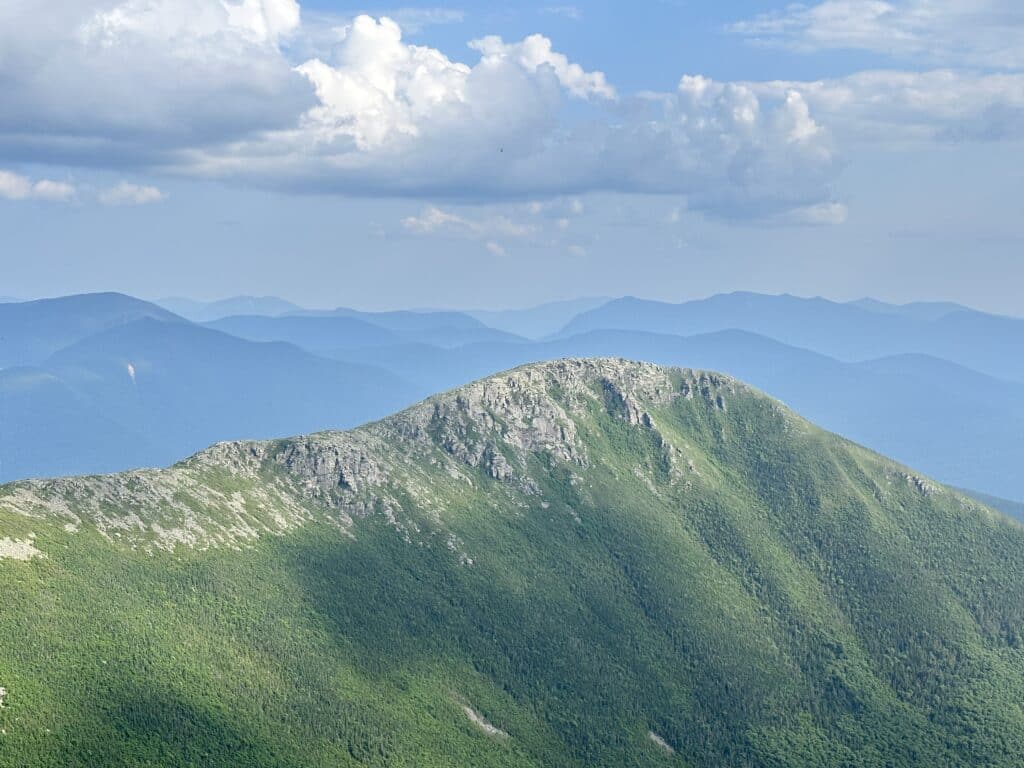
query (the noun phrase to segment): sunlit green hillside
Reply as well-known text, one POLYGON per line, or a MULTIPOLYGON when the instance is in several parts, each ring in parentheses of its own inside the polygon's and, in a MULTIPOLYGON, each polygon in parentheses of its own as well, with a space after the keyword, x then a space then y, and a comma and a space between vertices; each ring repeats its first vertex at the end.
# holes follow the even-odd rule
POLYGON ((264 443, 221 444, 167 471, 15 484, 0 489, 0 766, 448 766, 1019 766, 1024 764, 1024 528, 953 491, 810 425, 769 398, 723 376, 612 360, 572 360, 529 366, 447 393, 364 429, 264 443))

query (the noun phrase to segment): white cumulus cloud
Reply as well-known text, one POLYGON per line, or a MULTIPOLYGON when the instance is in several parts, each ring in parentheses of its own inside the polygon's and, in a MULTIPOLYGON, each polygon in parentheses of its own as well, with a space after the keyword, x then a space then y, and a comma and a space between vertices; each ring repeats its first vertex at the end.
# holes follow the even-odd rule
POLYGON ((267 44, 274 45, 297 30, 300 24, 300 7, 295 0, 250 0, 211 2, 207 0, 127 0, 113 7, 97 11, 80 26, 80 34, 85 42, 112 47, 140 39, 170 43, 185 49, 201 41, 224 45, 234 44, 230 38, 235 36, 259 45, 267 44), (211 40, 221 36, 221 41, 211 40))
POLYGON ((815 121, 799 91, 760 94, 748 86, 717 83, 699 77, 683 78, 676 93, 619 97, 601 73, 588 71, 554 50, 550 41, 535 35, 515 44, 489 37, 470 44, 481 56, 475 63, 455 61, 435 49, 406 43, 396 21, 361 16, 349 24, 330 57, 312 59, 296 66, 315 88, 319 104, 305 113, 296 127, 227 145, 198 149, 186 158, 191 173, 350 194, 489 200, 556 197, 592 191, 684 194, 691 209, 743 216, 811 204, 828 196, 828 187, 838 168, 827 131, 815 121))
POLYGON ((330 142, 342 137, 350 138, 359 150, 373 149, 397 138, 419 135, 421 124, 446 108, 465 101, 466 80, 470 73, 469 66, 452 62, 437 50, 403 43, 401 30, 397 23, 388 18, 376 19, 360 15, 347 30, 333 66, 318 59, 308 61, 296 68, 315 88, 320 104, 306 115, 306 127, 322 142, 330 142))
POLYGON ((295 124, 296 116, 316 102, 314 92, 281 50, 280 43, 300 28, 299 7, 295 0, 246 0, 237 3, 218 0, 54 0, 43 14, 36 2, 8 0, 0 4, 0 71, 4 104, 0 114, 0 154, 21 160, 105 166, 164 164, 176 150, 233 139, 295 124))
POLYGON ((615 89, 607 83, 603 72, 587 72, 578 64, 572 62, 563 54, 553 51, 552 42, 542 35, 534 34, 517 43, 506 43, 498 36, 488 36, 471 42, 469 46, 483 54, 483 64, 494 66, 510 59, 528 71, 536 73, 541 67, 549 68, 568 91, 577 97, 611 99, 615 98, 615 89))
POLYGON ((580 65, 538 33, 513 42, 492 35, 470 42, 467 60, 457 60, 432 47, 408 43, 395 19, 360 16, 336 27, 323 18, 306 27, 296 0, 61 0, 50 10, 54 20, 45 24, 28 0, 11 0, 0 7, 0 77, 5 83, 5 104, 0 116, 0 161, 62 163, 139 171, 153 170, 305 191, 461 200, 542 199, 600 191, 678 194, 691 208, 729 215, 759 214, 822 202, 838 169, 828 135, 797 88, 782 94, 691 78, 670 95, 620 95, 601 71, 580 65), (319 53, 294 61, 291 52, 312 50, 304 41, 315 38, 319 53))

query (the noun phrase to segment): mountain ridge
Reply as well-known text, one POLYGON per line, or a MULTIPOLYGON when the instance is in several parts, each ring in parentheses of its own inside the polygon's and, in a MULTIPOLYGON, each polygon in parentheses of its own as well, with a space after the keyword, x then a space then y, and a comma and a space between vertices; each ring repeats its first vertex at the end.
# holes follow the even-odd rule
MULTIPOLYGON (((456 430, 447 432, 442 446, 456 459, 472 467, 483 467, 495 479, 512 480, 515 470, 494 446, 460 440, 458 429, 471 433, 473 418, 494 423, 486 409, 497 402, 504 407, 500 418, 515 421, 515 435, 509 439, 519 449, 553 451, 566 460, 582 460, 571 431, 564 431, 571 420, 557 401, 542 394, 545 383, 557 382, 563 396, 580 397, 582 388, 599 376, 613 396, 619 399, 630 424, 651 423, 637 398, 638 392, 646 393, 645 403, 669 397, 667 378, 653 386, 658 371, 670 370, 685 381, 684 389, 673 396, 713 398, 717 407, 725 407, 724 392, 754 391, 734 379, 717 373, 631 362, 620 358, 587 358, 529 364, 440 393, 385 418, 347 430, 331 430, 272 440, 222 441, 165 469, 145 469, 101 475, 17 481, 8 485, 9 494, 0 497, 0 504, 24 511, 45 509, 44 495, 116 498, 131 509, 145 505, 146 499, 130 493, 120 497, 116 482, 125 480, 127 486, 150 485, 156 500, 185 492, 193 484, 187 473, 229 467, 243 477, 255 477, 266 462, 288 468, 289 492, 312 485, 329 492, 332 482, 358 495, 368 481, 378 485, 385 475, 379 461, 371 456, 370 445, 379 456, 401 447, 421 451, 433 436, 428 433, 432 420, 439 418, 464 420, 456 430), (515 393, 527 398, 536 421, 526 424, 523 410, 513 406, 515 393), (173 491, 161 490, 161 481, 167 479, 173 491)), ((192 540, 186 530, 195 525, 186 518, 182 527, 172 527, 164 541, 171 543, 192 540)), ((199 499, 203 503, 217 503, 228 509, 234 503, 233 499, 199 499)), ((158 538, 167 531, 159 524, 151 530, 158 538)), ((126 530, 127 521, 113 522, 112 529, 126 530)), ((528 476, 520 481, 529 492, 533 482, 528 476)), ((129 522, 138 528, 146 521, 137 516, 129 522)), ((247 534, 241 515, 233 521, 247 534)), ((176 510, 185 515, 188 506, 177 506, 176 510)), ((111 522, 99 515, 101 526, 111 522)), ((273 500, 285 504, 284 494, 273 500)), ((291 512, 298 506, 288 503, 291 512)))
POLYGON ((67 296, 57 298, 0 304, 0 367, 38 364, 62 348, 104 331, 137 319, 152 318, 174 323, 187 323, 187 320, 156 305, 115 291, 67 296))
POLYGON ((592 330, 609 329, 647 331, 687 336, 730 329, 753 331, 782 342, 850 362, 903 353, 923 353, 948 360, 997 378, 1024 382, 1024 319, 984 313, 966 308, 935 311, 934 305, 910 305, 883 311, 865 307, 863 302, 841 303, 818 297, 812 298, 739 292, 676 304, 625 297, 580 314, 555 335, 560 338, 592 330))
POLYGON ((567 360, 525 366, 425 400, 403 412, 354 430, 263 442, 221 443, 167 470, 17 483, 0 488, 0 683, 8 693, 0 715, 2 768, 95 764, 183 766, 310 766, 545 768, 728 766, 1017 766, 1024 757, 1024 527, 927 477, 815 427, 774 400, 727 376, 613 359, 567 360))
POLYGON ((187 322, 166 323, 152 318, 142 318, 111 328, 64 347, 37 366, 0 371, 0 458, 5 479, 23 475, 65 474, 167 464, 217 440, 233 437, 266 437, 303 432, 325 425, 352 426, 385 414, 418 398, 418 390, 394 374, 368 365, 321 358, 286 342, 252 342, 187 322))

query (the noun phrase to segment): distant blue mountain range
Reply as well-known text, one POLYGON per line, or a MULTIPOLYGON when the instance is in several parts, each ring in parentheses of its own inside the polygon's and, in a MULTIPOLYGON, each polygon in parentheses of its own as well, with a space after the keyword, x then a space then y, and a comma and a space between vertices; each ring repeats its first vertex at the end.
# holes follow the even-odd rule
POLYGON ((59 350, 103 331, 122 326, 144 318, 151 318, 170 323, 186 323, 184 319, 153 304, 120 294, 112 293, 97 293, 26 302, 0 304, 0 368, 40 363, 59 350))
POLYGON ((24 476, 113 471, 131 466, 168 464, 216 440, 283 435, 351 426, 386 414, 430 394, 517 365, 556 357, 608 355, 724 371, 767 391, 821 425, 928 472, 942 481, 1004 498, 1024 499, 1021 438, 1024 428, 1024 321, 939 303, 898 306, 867 300, 847 304, 786 296, 732 294, 676 305, 634 299, 572 301, 508 313, 421 311, 371 313, 348 310, 271 312, 282 306, 270 300, 259 305, 263 310, 196 323, 155 305, 116 293, 0 305, 0 481, 24 476), (558 321, 562 329, 542 340, 529 339, 558 321), (561 323, 572 308, 582 312, 561 323))
POLYGON ((953 304, 914 304, 898 306, 872 301, 838 303, 819 298, 811 299, 743 293, 717 295, 705 300, 674 304, 630 298, 617 299, 575 317, 558 334, 561 338, 596 330, 612 329, 690 335, 733 329, 753 332, 845 361, 857 361, 906 353, 920 353, 950 360, 992 376, 1024 381, 1024 319, 990 315, 953 304))
POLYGON ((195 322, 208 322, 235 315, 257 315, 276 316, 294 312, 302 311, 302 307, 277 297, 238 296, 215 301, 204 302, 178 297, 168 297, 154 302, 165 309, 195 322))
POLYGON ((575 317, 584 312, 602 306, 611 300, 606 297, 592 297, 572 300, 553 302, 525 309, 495 310, 474 310, 466 312, 490 327, 530 339, 541 339, 556 333, 575 317))

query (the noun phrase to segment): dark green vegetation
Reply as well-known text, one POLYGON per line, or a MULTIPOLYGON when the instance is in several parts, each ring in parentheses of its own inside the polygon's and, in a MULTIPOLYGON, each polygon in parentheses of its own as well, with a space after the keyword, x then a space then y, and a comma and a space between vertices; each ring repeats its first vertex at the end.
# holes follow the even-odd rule
POLYGON ((472 385, 360 430, 269 443, 221 445, 168 471, 0 487, 0 637, 0 766, 747 766, 1020 766, 1024 755, 1024 528, 978 503, 810 425, 768 398, 721 376, 600 359, 535 365, 472 385), (489 733, 469 718, 465 707, 503 733, 489 733))

